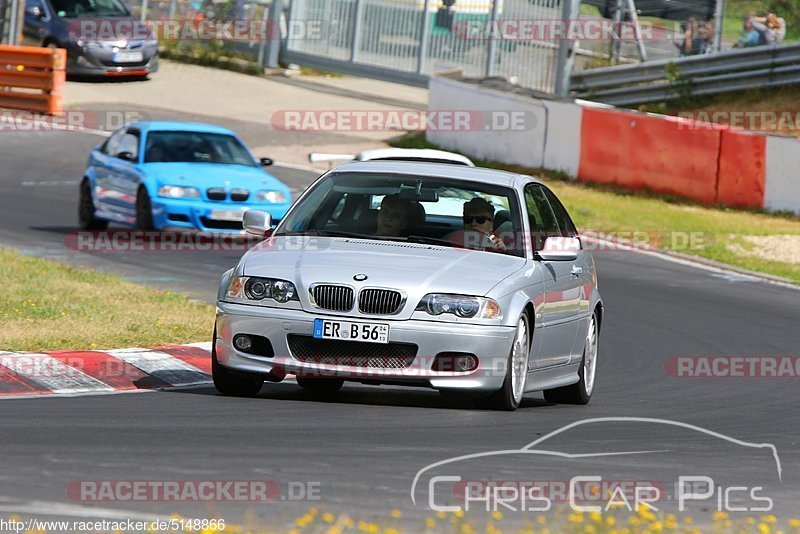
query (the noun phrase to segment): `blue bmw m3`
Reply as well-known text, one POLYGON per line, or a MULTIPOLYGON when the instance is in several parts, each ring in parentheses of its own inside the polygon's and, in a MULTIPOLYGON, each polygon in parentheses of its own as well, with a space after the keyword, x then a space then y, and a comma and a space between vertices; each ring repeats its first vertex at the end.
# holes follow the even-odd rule
POLYGON ((82 229, 103 230, 111 221, 133 225, 142 230, 182 229, 209 232, 242 233, 242 214, 249 208, 269 212, 274 220, 281 220, 291 204, 290 188, 262 169, 273 162, 268 157, 257 161, 235 133, 221 127, 196 122, 129 122, 114 133, 102 144, 92 150, 80 185, 79 222, 82 229))

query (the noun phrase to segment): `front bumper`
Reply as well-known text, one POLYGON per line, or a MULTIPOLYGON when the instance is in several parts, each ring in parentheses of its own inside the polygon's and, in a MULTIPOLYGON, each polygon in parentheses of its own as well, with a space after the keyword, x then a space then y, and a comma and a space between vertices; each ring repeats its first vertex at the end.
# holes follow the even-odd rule
POLYGON ((118 63, 114 61, 114 48, 107 46, 86 46, 82 48, 73 45, 68 48, 68 54, 66 70, 67 74, 81 76, 100 76, 104 77, 121 76, 144 76, 157 72, 159 67, 159 59, 157 46, 148 46, 141 49, 143 56, 142 60, 134 63, 126 62, 118 63))
POLYGON ((287 338, 289 334, 312 336, 314 318, 336 318, 331 316, 292 309, 270 308, 217 302, 215 350, 218 362, 225 367, 239 371, 263 374, 279 380, 286 374, 332 377, 371 383, 393 383, 431 387, 439 389, 490 392, 501 388, 506 375, 508 359, 516 332, 515 327, 448 324, 431 321, 409 320, 389 320, 377 317, 372 321, 390 324, 389 343, 414 343, 418 348, 413 362, 407 368, 374 368, 300 362, 291 352, 287 338), (434 371, 432 367, 435 356, 443 352, 461 352, 475 354, 479 360, 478 368, 470 372, 434 371), (271 358, 240 352, 233 347, 232 340, 236 334, 260 335, 270 340, 274 354, 271 358))
POLYGON ((244 212, 248 209, 256 209, 270 213, 274 222, 282 219, 290 206, 290 203, 275 204, 255 204, 211 201, 201 200, 171 199, 155 196, 152 200, 153 218, 154 226, 158 229, 172 228, 182 230, 196 229, 205 232, 243 234, 243 229, 240 221, 216 221, 211 218, 213 210, 236 211, 244 212))

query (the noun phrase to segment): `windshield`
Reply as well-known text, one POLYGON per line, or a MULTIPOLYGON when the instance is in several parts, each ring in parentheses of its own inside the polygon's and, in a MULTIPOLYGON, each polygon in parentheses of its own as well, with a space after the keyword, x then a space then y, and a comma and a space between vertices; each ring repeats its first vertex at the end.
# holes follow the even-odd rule
POLYGON ((109 17, 130 17, 130 13, 123 3, 118 0, 50 0, 57 16, 64 18, 109 17))
POLYGON ((178 162, 232 164, 250 166, 257 166, 249 152, 236 137, 224 134, 197 132, 167 131, 157 131, 148 133, 145 150, 145 163, 162 162, 178 162))
POLYGON ((504 253, 524 256, 524 246, 516 240, 522 233, 517 199, 514 189, 469 181, 390 174, 343 173, 327 175, 307 196, 300 200, 277 230, 275 235, 320 235, 349 237, 363 239, 397 240, 504 253))

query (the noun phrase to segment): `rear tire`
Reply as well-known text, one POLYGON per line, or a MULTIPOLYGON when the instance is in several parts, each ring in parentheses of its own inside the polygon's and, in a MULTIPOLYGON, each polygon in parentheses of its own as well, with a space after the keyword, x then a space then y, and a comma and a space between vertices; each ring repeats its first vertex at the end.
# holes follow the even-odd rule
POLYGON ((216 330, 212 339, 212 376, 215 388, 223 395, 239 397, 253 397, 257 395, 263 384, 264 380, 259 375, 234 372, 229 370, 224 367, 217 361, 216 352, 216 330))
POLYGON ((90 186, 88 180, 83 180, 80 186, 78 215, 79 227, 84 230, 105 230, 109 224, 108 221, 96 218, 95 213, 95 207, 93 203, 90 186))
POLYGON ((530 320, 527 313, 523 313, 518 320, 516 336, 509 357, 505 380, 501 389, 482 399, 476 399, 476 404, 480 407, 504 411, 513 411, 518 408, 523 398, 530 352, 530 320))
POLYGON ((144 187, 141 187, 137 193, 136 204, 136 225, 139 230, 148 231, 154 229, 153 221, 151 200, 147 191, 144 187))
POLYGON ((344 381, 343 379, 330 378, 319 378, 297 377, 296 379, 299 386, 307 391, 320 394, 332 394, 337 392, 343 387, 344 381))
POLYGON ((591 318, 586 340, 583 356, 579 370, 579 381, 573 385, 543 391, 546 402, 565 404, 585 405, 589 403, 594 389, 596 373, 599 334, 597 310, 591 318))

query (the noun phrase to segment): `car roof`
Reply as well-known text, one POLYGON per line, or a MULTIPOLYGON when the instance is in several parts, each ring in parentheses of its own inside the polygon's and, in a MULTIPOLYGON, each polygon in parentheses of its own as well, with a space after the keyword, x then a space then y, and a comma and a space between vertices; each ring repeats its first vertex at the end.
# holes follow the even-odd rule
POLYGON ((338 174, 349 172, 380 173, 402 174, 406 175, 456 179, 502 186, 513 187, 520 181, 528 182, 533 181, 540 182, 536 178, 529 176, 492 169, 477 167, 470 167, 460 164, 449 164, 392 160, 378 160, 362 162, 347 162, 333 169, 331 173, 338 174))
POLYGON ((128 123, 128 127, 132 127, 139 128, 142 132, 153 131, 185 131, 203 133, 215 133, 220 134, 235 135, 233 131, 223 127, 205 123, 182 121, 140 121, 128 123))
POLYGON ((474 163, 468 158, 462 155, 440 150, 428 149, 380 148, 360 152, 357 157, 357 161, 367 161, 385 159, 415 161, 423 161, 427 160, 432 163, 444 163, 449 162, 474 167, 474 163), (431 160, 442 160, 440 161, 429 161, 431 160))

